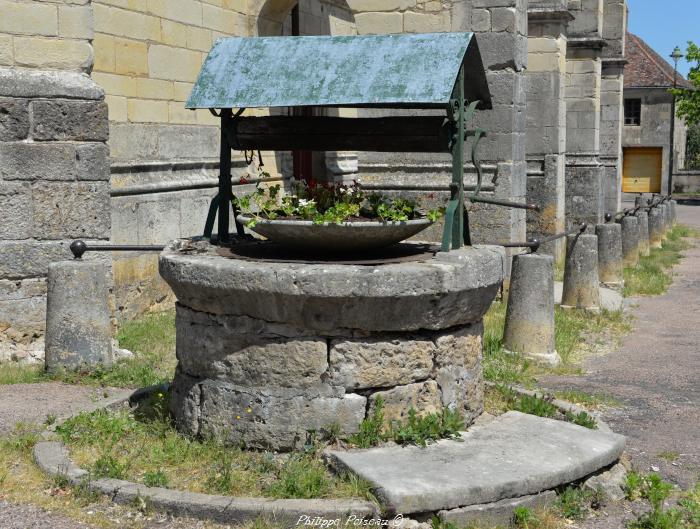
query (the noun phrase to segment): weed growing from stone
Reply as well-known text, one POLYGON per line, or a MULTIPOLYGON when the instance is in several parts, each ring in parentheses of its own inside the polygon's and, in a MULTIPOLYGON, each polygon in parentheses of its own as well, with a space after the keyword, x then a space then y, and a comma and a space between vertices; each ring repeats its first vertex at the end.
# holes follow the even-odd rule
POLYGON ((409 409, 407 418, 403 421, 393 420, 387 424, 384 419, 382 398, 377 398, 373 412, 370 416, 364 419, 360 425, 358 433, 352 435, 348 438, 349 443, 360 448, 367 448, 378 445, 387 441, 393 441, 401 445, 412 444, 425 447, 429 443, 442 439, 459 439, 459 432, 464 429, 465 423, 459 412, 445 408, 439 413, 432 413, 421 415, 413 408, 409 409))
POLYGON ((557 499, 556 505, 562 516, 569 519, 580 520, 592 509, 598 508, 601 503, 600 495, 597 492, 579 487, 569 486, 562 490, 557 499))
POLYGON ((529 414, 535 415, 541 417, 554 417, 557 413, 557 408, 546 399, 537 396, 521 395, 516 401, 513 407, 514 410, 529 414))
POLYGON ((575 414, 571 412, 566 412, 565 417, 567 421, 580 426, 591 429, 597 429, 597 424, 594 418, 590 415, 584 411, 575 414))

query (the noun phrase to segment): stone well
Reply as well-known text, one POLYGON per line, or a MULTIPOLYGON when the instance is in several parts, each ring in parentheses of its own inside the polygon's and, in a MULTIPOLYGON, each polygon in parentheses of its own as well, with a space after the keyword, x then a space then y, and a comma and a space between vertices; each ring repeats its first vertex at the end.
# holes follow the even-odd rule
POLYGON ((461 410, 468 424, 483 411, 482 344, 482 319, 503 280, 505 257, 501 248, 486 246, 467 247, 447 253, 426 254, 417 260, 378 265, 284 262, 232 258, 219 255, 216 247, 204 242, 177 241, 160 255, 160 273, 177 295, 177 367, 171 404, 179 430, 191 435, 212 436, 228 443, 275 450, 291 450, 303 446, 311 431, 321 431, 335 424, 345 433, 356 432, 362 420, 371 413, 378 397, 384 399, 386 420, 404 417, 412 406, 420 413, 439 411, 445 406, 461 410))

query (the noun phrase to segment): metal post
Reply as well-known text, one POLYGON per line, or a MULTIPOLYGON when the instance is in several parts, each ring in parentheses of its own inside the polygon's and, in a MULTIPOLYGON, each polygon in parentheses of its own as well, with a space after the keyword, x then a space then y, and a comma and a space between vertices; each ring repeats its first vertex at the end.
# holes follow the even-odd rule
POLYGON ((457 140, 453 147, 453 183, 457 185, 458 201, 457 210, 455 213, 455 221, 452 227, 452 249, 462 248, 464 241, 464 162, 465 112, 464 83, 464 64, 460 68, 457 84, 457 99, 458 105, 457 128, 457 140))
POLYGON ((219 243, 228 243, 230 239, 229 232, 230 210, 232 199, 231 154, 231 149, 226 134, 229 129, 232 118, 232 113, 231 109, 221 109, 221 131, 220 154, 219 196, 220 197, 218 215, 218 237, 219 243))

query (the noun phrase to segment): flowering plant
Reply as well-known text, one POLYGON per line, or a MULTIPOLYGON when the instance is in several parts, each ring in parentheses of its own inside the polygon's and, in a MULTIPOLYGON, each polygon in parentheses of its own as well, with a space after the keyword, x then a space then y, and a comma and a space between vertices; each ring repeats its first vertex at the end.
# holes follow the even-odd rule
POLYGON ((425 213, 421 211, 416 201, 403 198, 390 198, 377 193, 369 194, 360 188, 356 181, 350 185, 342 184, 311 182, 292 180, 292 194, 282 195, 280 184, 266 188, 258 185, 254 193, 234 198, 234 203, 242 213, 251 215, 251 220, 247 223, 247 227, 254 227, 261 219, 274 220, 284 218, 292 220, 309 220, 317 224, 332 223, 339 224, 346 222, 377 219, 384 222, 398 222, 422 218, 427 218, 434 222, 440 218, 444 212, 444 208, 430 210, 425 213))

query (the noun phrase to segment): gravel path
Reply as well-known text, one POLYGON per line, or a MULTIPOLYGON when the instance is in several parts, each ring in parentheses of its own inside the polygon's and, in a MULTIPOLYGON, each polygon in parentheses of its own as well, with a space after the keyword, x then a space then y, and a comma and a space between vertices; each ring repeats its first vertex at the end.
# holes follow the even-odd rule
POLYGON ((64 418, 82 410, 92 410, 104 405, 111 400, 130 395, 132 390, 109 388, 105 389, 85 386, 79 386, 53 382, 34 384, 0 385, 0 436, 10 433, 17 422, 34 423, 43 423, 49 415, 58 418, 64 418))
MULTIPOLYGON (((658 471, 666 479, 687 489, 700 479, 700 245, 685 252, 686 256, 674 270, 674 283, 665 295, 638 299, 632 311, 634 318, 632 332, 624 338, 620 350, 604 356, 590 358, 585 364, 586 375, 573 377, 542 377, 540 385, 550 389, 573 389, 612 396, 622 403, 622 407, 607 409, 603 417, 615 431, 628 437, 627 451, 634 466, 643 472, 658 471)), ((629 519, 630 513, 621 508, 613 508, 613 513, 584 524, 579 527, 600 529, 623 527, 623 519, 629 519)), ((679 206, 679 221, 700 230, 700 206, 679 206)))

